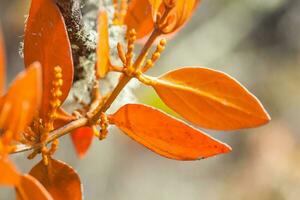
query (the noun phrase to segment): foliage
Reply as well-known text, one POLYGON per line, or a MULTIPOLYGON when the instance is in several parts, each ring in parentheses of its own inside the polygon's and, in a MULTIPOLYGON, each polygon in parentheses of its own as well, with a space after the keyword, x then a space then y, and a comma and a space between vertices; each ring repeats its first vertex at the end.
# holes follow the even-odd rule
POLYGON ((4 55, 2 43, 0 49, 0 74, 1 78, 0 87, 1 96, 0 103, 0 184, 16 187, 17 199, 82 199, 81 183, 76 171, 66 164, 53 158, 54 154, 58 147, 59 138, 70 133, 79 157, 84 157, 95 135, 101 140, 107 138, 109 126, 114 125, 134 140, 160 155, 171 159, 182 160, 196 160, 230 152, 231 148, 227 145, 194 128, 182 121, 172 117, 163 112, 151 107, 140 104, 128 104, 123 106, 116 112, 112 114, 107 112, 125 86, 134 78, 144 85, 153 87, 165 104, 189 122, 203 128, 229 131, 260 126, 268 122, 270 118, 260 102, 246 89, 237 81, 224 73, 201 67, 183 67, 165 74, 159 77, 152 77, 145 74, 158 60, 166 45, 166 39, 161 39, 149 59, 148 54, 158 38, 167 37, 179 31, 188 20, 200 2, 199 0, 133 0, 128 4, 122 0, 120 5, 115 1, 115 14, 113 22, 116 26, 125 24, 128 28, 126 49, 119 43, 117 47, 119 57, 124 66, 114 66, 110 61, 110 48, 109 44, 108 19, 105 9, 99 11, 97 31, 99 35, 95 68, 97 80, 91 92, 91 102, 79 109, 74 109, 71 114, 65 112, 62 105, 68 95, 73 83, 74 70, 71 45, 62 13, 55 3, 51 0, 32 0, 28 19, 25 30, 24 50, 25 70, 13 82, 6 93, 2 96, 5 69, 4 55), (30 150, 33 152, 27 158, 31 159, 41 153, 43 159, 31 169, 28 175, 24 175, 17 171, 9 159, 9 154, 17 153, 30 150), (118 83, 112 91, 107 94, 102 95, 98 87, 110 72, 120 73, 120 78, 118 83), (135 60, 134 49, 136 40, 147 37, 147 40, 135 60))

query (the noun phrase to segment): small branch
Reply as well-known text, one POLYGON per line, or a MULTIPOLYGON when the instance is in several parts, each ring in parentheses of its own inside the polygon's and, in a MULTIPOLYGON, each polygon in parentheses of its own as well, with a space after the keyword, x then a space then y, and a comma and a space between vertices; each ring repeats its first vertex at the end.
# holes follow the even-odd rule
MULTIPOLYGON (((49 137, 46 141, 45 143, 48 144, 61 137, 70 133, 74 130, 76 129, 84 126, 87 125, 89 120, 86 118, 80 118, 80 119, 73 121, 66 125, 62 127, 51 132, 49 137)), ((40 148, 45 144, 42 143, 38 143, 36 144, 31 146, 23 145, 17 145, 17 148, 12 152, 9 154, 14 154, 28 151, 40 148)))
POLYGON ((136 69, 140 68, 143 61, 147 55, 149 50, 154 42, 155 42, 156 38, 158 38, 162 33, 159 28, 155 28, 148 40, 146 44, 144 46, 141 52, 139 57, 137 59, 134 65, 135 70, 136 69))
MULTIPOLYGON (((103 105, 100 106, 98 110, 96 110, 95 114, 91 117, 93 121, 97 121, 100 117, 101 113, 106 112, 122 90, 132 78, 133 77, 124 74, 116 87, 108 98, 103 105)), ((50 136, 46 141, 45 143, 48 144, 61 137, 68 134, 74 130, 81 127, 88 125, 91 121, 87 118, 85 117, 77 120, 73 121, 66 125, 60 128, 53 131, 49 134, 50 136)), ((146 43, 134 64, 135 70, 139 67, 146 56, 153 43, 158 36, 160 36, 161 32, 157 29, 155 29, 146 43)), ((43 146, 43 143, 38 143, 36 144, 31 146, 23 145, 18 145, 17 148, 10 154, 14 154, 28 151, 40 148, 43 146)))
MULTIPOLYGON (((41 148, 44 144, 48 144, 61 137, 70 133, 74 130, 81 127, 94 124, 92 122, 97 122, 100 117, 102 113, 107 111, 123 89, 134 76, 123 73, 123 74, 118 84, 112 92, 104 103, 100 103, 96 109, 93 112, 91 116, 81 118, 71 122, 68 124, 49 133, 50 137, 43 143, 38 143, 31 146, 23 145, 18 145, 17 148, 10 154, 14 154, 32 150, 41 148)), ((76 39, 74 32, 80 31, 83 26, 82 19, 82 15, 80 9, 80 0, 56 0, 62 11, 66 21, 67 27, 75 28, 69 30, 70 39, 80 43, 80 41, 76 39)), ((133 69, 137 71, 141 70, 143 61, 144 61, 152 45, 159 36, 163 33, 159 26, 155 26, 155 28, 140 53, 133 65, 133 69)), ((162 17, 163 22, 170 11, 166 11, 162 17)), ((86 48, 80 47, 84 49, 86 48)))
POLYGON ((56 0, 56 4, 57 4, 64 18, 72 48, 73 59, 75 70, 75 80, 80 79, 80 72, 79 59, 82 55, 87 57, 93 52, 95 52, 96 46, 96 41, 90 41, 89 33, 86 29, 84 24, 83 17, 81 9, 82 4, 82 0, 56 0))
MULTIPOLYGON (((106 112, 110 107, 120 93, 123 89, 129 82, 132 78, 132 77, 125 74, 124 76, 123 74, 118 84, 111 94, 102 106, 97 110, 96 109, 96 113, 93 118, 93 121, 97 121, 99 118, 102 112, 106 112)), ((159 37, 161 34, 160 30, 157 28, 155 28, 148 40, 141 51, 138 57, 133 66, 135 68, 133 69, 138 69, 140 66, 145 57, 146 57, 149 50, 157 37, 159 37)))
POLYGON ((81 0, 56 0, 56 3, 60 9, 65 20, 65 23, 68 28, 68 32, 72 43, 73 45, 73 41, 82 45, 85 45, 80 43, 82 43, 76 35, 83 27, 84 26, 83 21, 83 17, 81 11, 81 0))

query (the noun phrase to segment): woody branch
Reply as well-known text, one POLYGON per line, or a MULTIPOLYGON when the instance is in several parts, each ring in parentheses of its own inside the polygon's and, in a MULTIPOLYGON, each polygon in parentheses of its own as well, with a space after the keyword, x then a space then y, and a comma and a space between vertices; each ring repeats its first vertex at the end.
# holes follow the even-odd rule
MULTIPOLYGON (((104 102, 99 104, 96 109, 92 112, 90 116, 80 118, 67 124, 66 125, 51 132, 49 138, 44 143, 48 144, 61 137, 68 134, 76 129, 87 125, 91 125, 91 123, 95 123, 99 118, 101 114, 106 112, 122 90, 133 77, 136 77, 133 75, 129 75, 125 72, 118 84, 109 96, 104 102)), ((158 37, 162 34, 159 24, 163 23, 166 17, 169 13, 171 9, 171 6, 170 9, 167 9, 161 19, 157 24, 154 29, 151 35, 148 39, 136 60, 132 66, 134 70, 141 70, 140 68, 143 61, 147 55, 149 50, 156 39, 158 37)), ((13 154, 27 151, 35 149, 41 148, 42 143, 38 143, 31 146, 22 145, 18 145, 16 149, 11 153, 13 154)), ((66 0, 67 2, 71 2, 73 0, 66 0)))
POLYGON ((83 14, 81 9, 83 4, 83 0, 56 0, 56 3, 60 10, 64 18, 67 30, 72 48, 73 59, 75 70, 75 80, 80 77, 80 73, 79 58, 82 56, 87 56, 94 52, 96 48, 96 41, 90 41, 89 37, 88 32, 85 27, 85 24, 83 18, 83 14))

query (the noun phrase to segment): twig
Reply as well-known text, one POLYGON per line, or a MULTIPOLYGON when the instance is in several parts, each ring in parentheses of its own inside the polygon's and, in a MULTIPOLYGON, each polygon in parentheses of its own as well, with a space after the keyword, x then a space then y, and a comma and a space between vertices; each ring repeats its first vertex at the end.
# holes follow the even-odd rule
MULTIPOLYGON (((48 144, 61 137, 67 134, 76 129, 84 126, 89 125, 91 120, 97 121, 100 117, 101 113, 102 113, 108 110, 108 109, 120 93, 122 90, 132 78, 131 76, 124 75, 121 79, 116 87, 108 98, 103 105, 99 107, 99 110, 96 110, 95 114, 89 119, 85 117, 79 119, 71 122, 68 124, 51 132, 50 131, 49 137, 46 141, 45 143, 48 144)), ((134 65, 135 68, 139 67, 143 60, 146 56, 153 43, 157 37, 161 34, 159 30, 155 29, 148 40, 138 57, 134 65)), ((11 154, 14 154, 28 151, 40 148, 44 145, 42 143, 38 143, 31 146, 23 145, 18 145, 11 154)))
MULTIPOLYGON (((142 66, 141 65, 148 53, 148 52, 152 45, 159 36, 164 33, 161 30, 160 24, 164 22, 169 14, 173 7, 168 7, 164 13, 158 21, 151 35, 144 46, 135 62, 134 61, 133 68, 136 70, 141 70, 142 66)), ((102 112, 106 112, 110 107, 122 90, 129 82, 133 77, 125 74, 121 78, 118 84, 111 94, 105 102, 103 106, 102 105, 94 116, 96 117, 92 121, 96 121, 100 116, 102 112)))
MULTIPOLYGON (((66 125, 51 132, 49 137, 46 141, 45 143, 48 144, 61 137, 71 132, 76 129, 84 126, 87 125, 89 120, 88 119, 84 117, 77 120, 73 121, 66 125)), ((43 143, 37 143, 31 146, 23 145, 17 145, 17 146, 11 154, 15 154, 32 150, 40 148, 43 146, 43 143)))
POLYGON ((75 70, 75 80, 79 79, 81 70, 79 65, 80 61, 79 59, 82 55, 88 57, 91 53, 95 52, 96 46, 96 41, 91 41, 89 35, 89 31, 86 30, 81 9, 82 4, 82 0, 56 0, 56 4, 57 4, 64 18, 72 48, 73 59, 75 70))
MULTIPOLYGON (((98 120, 102 112, 106 112, 110 107, 122 90, 129 82, 132 78, 132 77, 125 74, 126 75, 123 75, 118 84, 111 94, 100 109, 95 112, 97 112, 94 116, 94 121, 98 120)), ((149 50, 157 37, 159 37, 161 34, 160 30, 157 27, 152 33, 148 40, 141 51, 141 52, 138 57, 133 66, 136 69, 140 66, 145 57, 146 57, 149 50)))
MULTIPOLYGON (((69 133, 78 128, 89 125, 94 122, 97 122, 100 117, 102 113, 107 111, 123 89, 129 82, 133 77, 125 73, 124 73, 121 78, 118 84, 102 105, 102 103, 96 108, 91 116, 81 118, 71 122, 66 125, 51 132, 49 137, 45 143, 48 144, 61 137, 69 133)), ((152 45, 155 41, 162 33, 162 32, 159 26, 155 26, 155 28, 140 53, 133 65, 134 70, 141 70, 142 64, 148 53, 152 45)), ((14 154, 40 148, 43 146, 43 143, 38 143, 31 146, 22 145, 18 145, 11 154, 14 154)), ((76 6, 80 5, 80 1, 81 0, 57 0, 58 4, 64 8, 68 8, 67 9, 64 13, 71 12, 68 9, 72 9, 72 5, 76 6)), ((167 10, 161 18, 163 23, 170 10, 167 10)), ((80 13, 77 20, 82 21, 82 16, 80 13)), ((74 18, 69 23, 72 25, 74 18)), ((80 10, 80 6, 76 8, 80 10)), ((79 30, 77 26, 75 28, 79 30)))

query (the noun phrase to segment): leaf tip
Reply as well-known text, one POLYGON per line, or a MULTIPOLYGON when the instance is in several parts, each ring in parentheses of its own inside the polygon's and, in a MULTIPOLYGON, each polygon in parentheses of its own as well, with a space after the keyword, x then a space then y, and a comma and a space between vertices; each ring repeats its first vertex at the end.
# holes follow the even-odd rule
POLYGON ((80 159, 84 159, 86 157, 87 153, 87 151, 83 152, 78 152, 77 150, 77 157, 80 159))
POLYGON ((264 120, 264 124, 266 124, 271 121, 272 118, 271 118, 270 114, 266 111, 265 110, 264 120))
POLYGON ((264 107, 262 105, 262 113, 258 116, 257 117, 257 123, 252 126, 248 127, 251 128, 261 126, 268 124, 271 120, 271 118, 270 114, 266 111, 264 107))
POLYGON ((227 144, 219 142, 219 145, 214 147, 218 150, 215 153, 215 155, 203 156, 202 156, 195 160, 199 160, 208 159, 206 158, 217 156, 217 155, 230 153, 232 150, 232 148, 227 144))
POLYGON ((221 150, 223 154, 230 153, 232 150, 232 148, 228 145, 224 143, 223 146, 222 150, 221 150))
POLYGON ((86 156, 89 149, 92 143, 92 142, 94 135, 92 129, 89 127, 83 127, 73 131, 73 133, 71 135, 72 142, 73 142, 76 153, 79 159, 83 159, 86 156))
POLYGON ((232 149, 228 144, 224 143, 221 143, 220 141, 220 145, 215 147, 216 149, 217 147, 219 151, 218 154, 224 154, 229 153, 233 150, 232 149))

